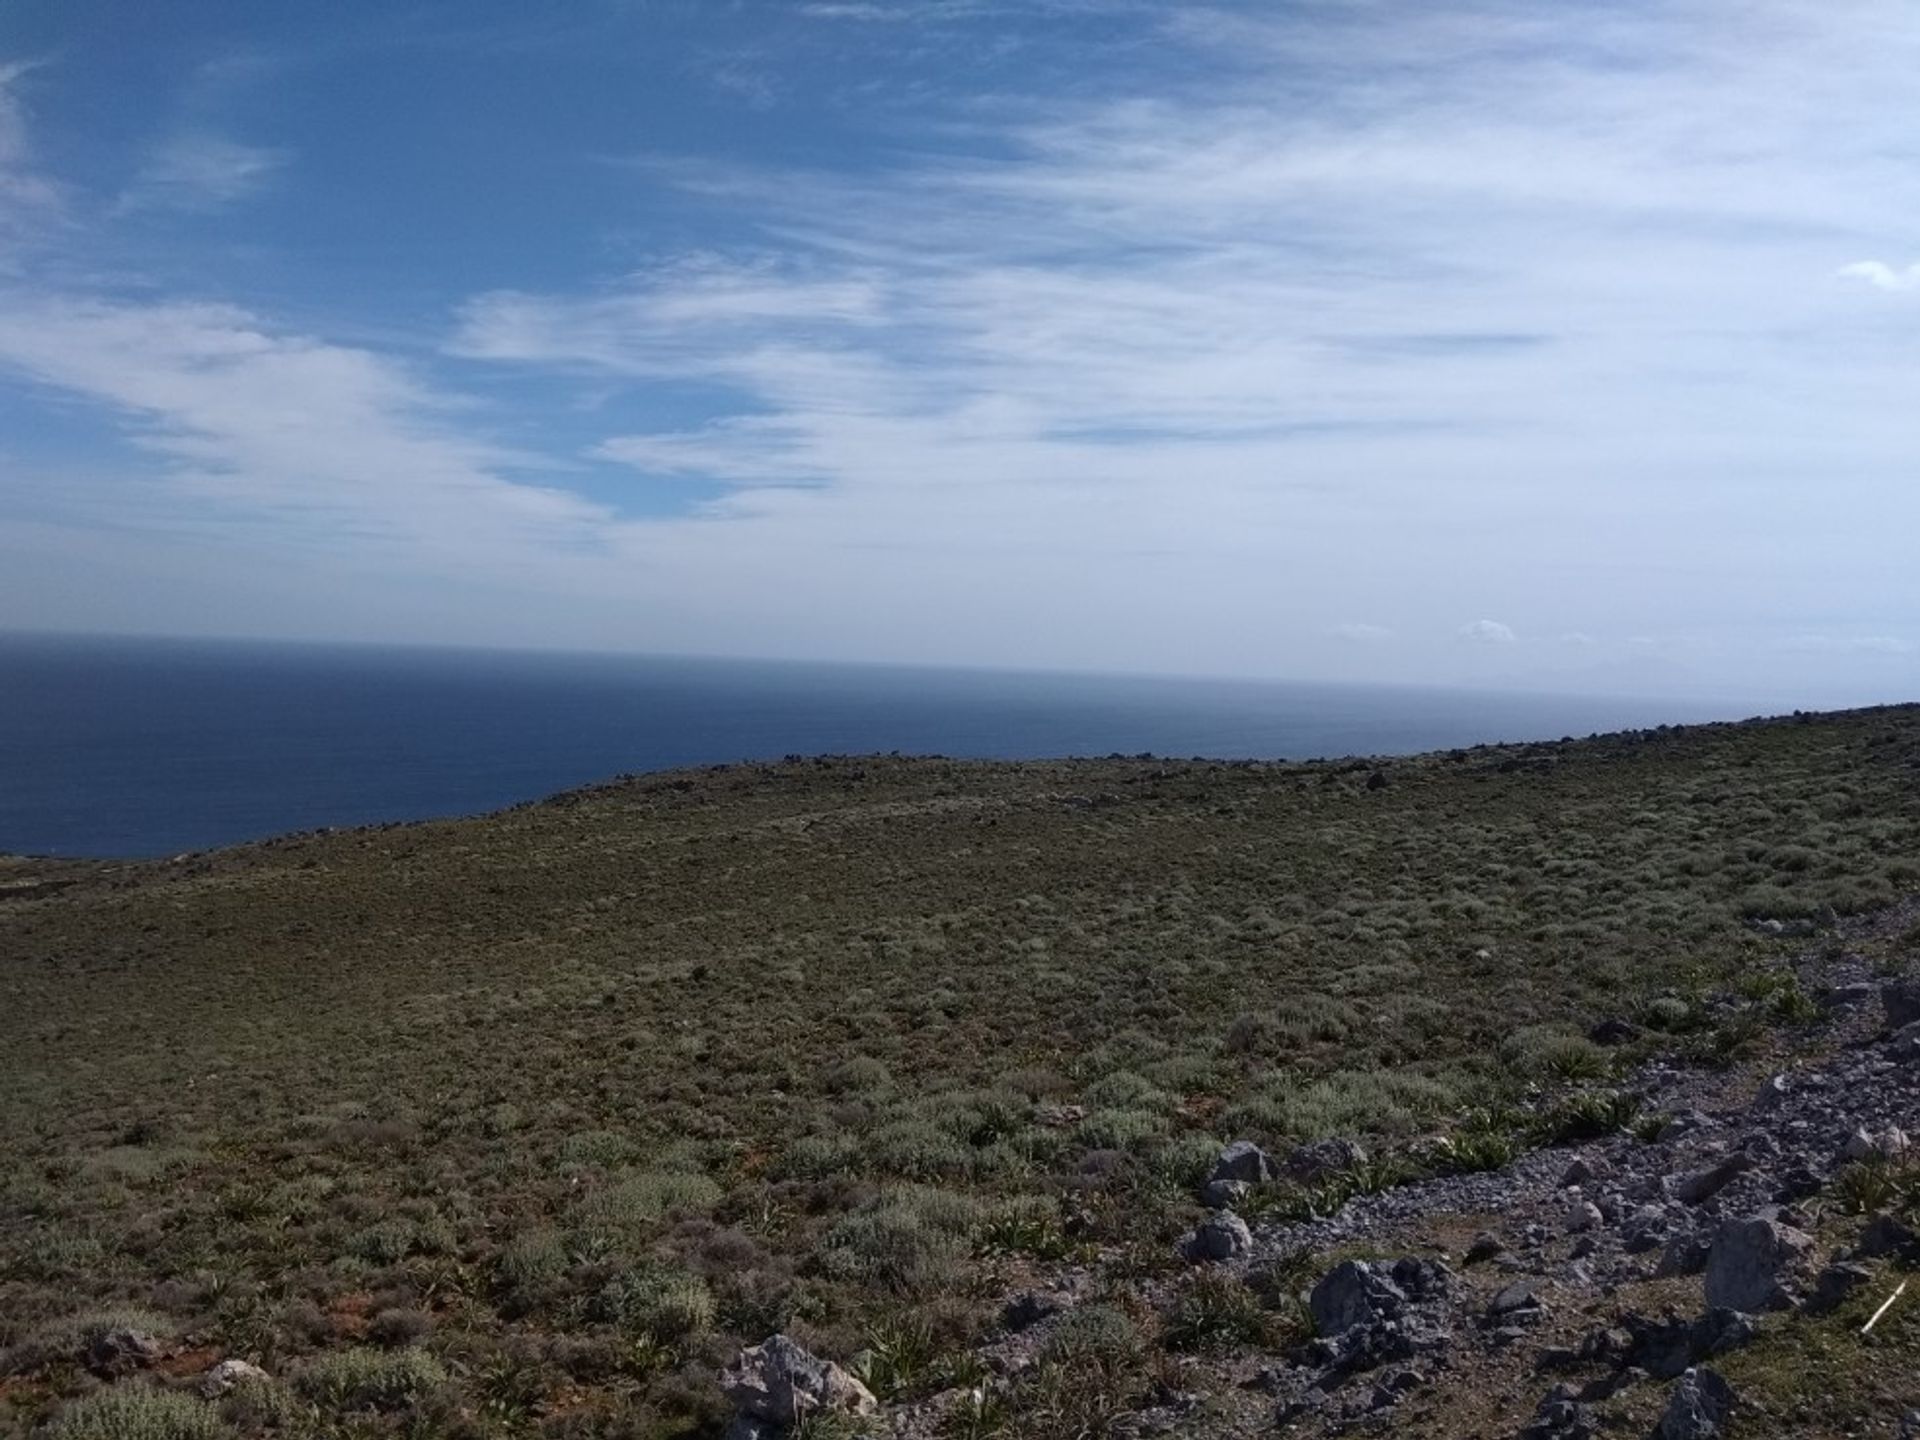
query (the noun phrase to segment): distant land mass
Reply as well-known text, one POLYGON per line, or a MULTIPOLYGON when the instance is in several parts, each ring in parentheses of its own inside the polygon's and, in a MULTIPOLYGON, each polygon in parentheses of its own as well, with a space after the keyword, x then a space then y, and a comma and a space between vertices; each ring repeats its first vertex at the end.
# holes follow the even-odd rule
POLYGON ((1385 687, 1207 681, 569 654, 0 635, 0 852, 86 856, 159 856, 305 829, 478 813, 619 774, 798 754, 895 752, 1009 759, 1134 754, 1268 759, 1404 753, 1482 742, 1553 738, 1673 721, 1736 717, 1697 704, 1385 687))

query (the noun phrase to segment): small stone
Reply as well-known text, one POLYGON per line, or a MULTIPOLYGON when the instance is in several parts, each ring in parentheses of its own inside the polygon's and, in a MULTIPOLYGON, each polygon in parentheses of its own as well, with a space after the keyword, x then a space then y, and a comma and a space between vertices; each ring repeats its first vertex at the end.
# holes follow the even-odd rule
POLYGON ((1273 1170, 1267 1155, 1260 1147, 1246 1140, 1237 1140, 1225 1146, 1220 1153, 1209 1176, 1209 1182, 1230 1181, 1249 1184, 1266 1182, 1272 1178, 1273 1170))
POLYGON ((1573 1201, 1567 1208, 1563 1217, 1563 1231, 1568 1234, 1582 1234, 1602 1224, 1603 1218, 1601 1211, 1593 1202, 1581 1198, 1573 1201))
POLYGON ((1892 1255, 1912 1258, 1920 1253, 1920 1238, 1913 1229, 1890 1214, 1879 1213, 1869 1222, 1863 1231, 1855 1253, 1862 1257, 1873 1258, 1892 1255))
POLYGON ((1499 1238, 1490 1232, 1482 1232, 1473 1239, 1465 1253, 1464 1260, 1467 1265, 1479 1264, 1493 1259, 1503 1253, 1505 1248, 1499 1238))
POLYGON ((1844 1158, 1854 1162, 1869 1160, 1896 1160, 1906 1153, 1909 1145, 1908 1136, 1897 1126, 1889 1126, 1877 1132, 1864 1127, 1857 1128, 1841 1147, 1844 1158))
POLYGON ((1572 1387, 1563 1383, 1555 1386, 1543 1397, 1530 1421, 1519 1433, 1519 1440, 1587 1440, 1595 1434, 1595 1423, 1586 1406, 1577 1400, 1572 1387))
POLYGON ((1211 1209, 1227 1209, 1243 1202, 1252 1189, 1246 1181, 1227 1179, 1209 1181, 1203 1189, 1203 1201, 1211 1209))
POLYGON ((1752 1342, 1758 1334, 1758 1324, 1752 1315, 1724 1308, 1714 1308, 1694 1322, 1692 1329, 1693 1354, 1698 1358, 1710 1358, 1744 1346, 1752 1342))
POLYGON ((1426 1378, 1419 1370, 1408 1367, 1397 1367, 1386 1372, 1376 1384, 1370 1399, 1370 1409, 1377 1411, 1390 1408, 1398 1403, 1404 1395, 1425 1383, 1426 1378))
POLYGON ((1853 1291, 1872 1279, 1874 1272, 1871 1267, 1855 1262, 1841 1261, 1830 1264, 1817 1275, 1805 1306, 1810 1313, 1824 1313, 1839 1307, 1853 1291))
POLYGON ((1903 1061, 1920 1060, 1920 1021, 1915 1021, 1897 1030, 1890 1043, 1889 1051, 1893 1059, 1903 1061))
POLYGON ((1058 1296, 1035 1290, 1026 1290, 1011 1298, 1002 1309, 1001 1324, 1009 1332, 1023 1331, 1059 1312, 1066 1307, 1058 1296))
POLYGON ((1592 1164, 1583 1156, 1575 1156, 1562 1173, 1559 1182, 1560 1188, 1570 1188, 1583 1185, 1596 1177, 1596 1172, 1592 1164))
POLYGON ((213 1399, 225 1395, 242 1383, 264 1383, 271 1378, 264 1369, 245 1360, 227 1359, 213 1366, 202 1376, 199 1389, 204 1398, 213 1399))
POLYGON ((1656 1265, 1655 1276, 1666 1277, 1698 1274, 1706 1268, 1711 1257, 1711 1241, 1697 1232, 1688 1231, 1674 1235, 1667 1240, 1660 1259, 1656 1265))
POLYGON ((1751 1109, 1758 1113, 1766 1113, 1775 1109, 1791 1095, 1792 1087, 1787 1074, 1781 1073, 1773 1076, 1763 1083, 1752 1102, 1751 1109))
POLYGON ((1710 1369, 1697 1368, 1688 1371, 1680 1378, 1655 1431, 1656 1440, 1716 1440, 1725 1433, 1724 1425, 1735 1404, 1735 1393, 1723 1378, 1710 1369))
POLYGON ((1250 1252, 1253 1244, 1251 1233, 1245 1221, 1230 1210, 1221 1210, 1208 1218, 1199 1225, 1185 1243, 1184 1252, 1189 1259, 1198 1263, 1220 1262, 1241 1257, 1250 1252))
POLYGON ((1612 1047, 1628 1043, 1640 1037, 1641 1029, 1623 1018, 1611 1017, 1599 1022, 1589 1029, 1588 1037, 1593 1043, 1605 1047, 1612 1047))
POLYGON ((1724 1189, 1731 1181, 1752 1168, 1754 1163, 1751 1157, 1741 1152, 1736 1152, 1710 1167, 1675 1177, 1670 1188, 1675 1199, 1690 1205, 1698 1205, 1724 1189))
POLYGON ((1759 1216, 1723 1223, 1713 1240, 1705 1269, 1705 1292, 1708 1306, 1751 1312, 1790 1307, 1794 1298, 1786 1283, 1793 1269, 1809 1254, 1815 1242, 1804 1232, 1759 1216))
POLYGON ((1488 1313, 1495 1316, 1504 1316, 1524 1309, 1541 1308, 1543 1304, 1532 1281, 1516 1281, 1501 1289, 1489 1302, 1488 1313))
POLYGON ((1888 1028, 1898 1031, 1920 1019, 1920 979, 1901 979, 1883 983, 1880 991, 1888 1028))
POLYGON ((1869 1004, 1875 998, 1878 988, 1873 982, 1853 982, 1830 987, 1824 993, 1821 999, 1827 1008, 1835 1010, 1848 1010, 1869 1004))

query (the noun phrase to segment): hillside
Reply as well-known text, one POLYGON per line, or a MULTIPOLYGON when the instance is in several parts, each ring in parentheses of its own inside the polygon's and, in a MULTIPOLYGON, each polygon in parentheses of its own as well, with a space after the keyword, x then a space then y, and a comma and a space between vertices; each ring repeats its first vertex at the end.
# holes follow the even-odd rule
MULTIPOLYGON (((1854 1125, 1914 1124, 1914 1061, 1891 1032, 1903 980, 1920 969, 1920 706, 1358 762, 1235 765, 1150 758, 1006 765, 868 756, 635 777, 482 818, 298 837, 153 863, 0 862, 0 1432, 148 1440, 227 1435, 719 1435, 732 1413, 717 1372, 776 1331, 862 1375, 881 1413, 811 1421, 808 1433, 1074 1435, 1326 1433, 1356 1424, 1438 1436, 1519 1434, 1551 1387, 1649 1370, 1643 1350, 1590 1340, 1668 1305, 1700 1315, 1702 1280, 1684 1245, 1770 1203, 1829 1260, 1878 1212, 1911 1209, 1918 1191, 1903 1157, 1839 1159, 1854 1125), (1344 1259, 1406 1258, 1395 1335, 1439 1326, 1449 1341, 1338 1356, 1318 1283, 1344 1259), (1183 1254, 1223 1144, 1250 1140, 1293 1173, 1223 1198, 1252 1228, 1221 1264, 1183 1254), (1516 1279, 1541 1290, 1523 1335, 1469 1321, 1516 1279), (1780 1070, 1811 1077, 1774 1120, 1743 1121, 1759 1081, 1780 1070), (1733 1164, 1712 1196, 1677 1201, 1660 1172, 1733 1164), (203 1403, 204 1372, 230 1358, 268 1372, 203 1403), (1657 1245, 1629 1249, 1649 1198, 1667 1217, 1657 1245)), ((1858 1327, 1919 1257, 1896 1240, 1868 1257, 1835 1308, 1781 1308, 1714 1362, 1739 1393, 1735 1435, 1887 1434, 1920 1394, 1920 1307, 1910 1294, 1863 1340, 1858 1327)), ((1672 1374, 1593 1391, 1551 1436, 1614 1422, 1645 1434, 1673 1391, 1672 1374)))

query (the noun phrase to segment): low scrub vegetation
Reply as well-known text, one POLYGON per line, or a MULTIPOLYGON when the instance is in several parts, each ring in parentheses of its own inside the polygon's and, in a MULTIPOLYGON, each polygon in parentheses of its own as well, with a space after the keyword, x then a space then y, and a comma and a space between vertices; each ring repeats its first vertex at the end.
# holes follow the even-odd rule
MULTIPOLYGON (((1037 1267, 1089 1259, 1169 1279, 1167 1307, 1080 1306, 1013 1399, 981 1393, 952 1412, 953 1434, 1084 1435, 1149 1392, 1178 1356, 1298 1334, 1297 1286, 1176 1275, 1175 1247, 1220 1143, 1244 1136, 1278 1153, 1325 1136, 1363 1139, 1374 1160, 1308 1184, 1262 1187, 1253 1205, 1304 1217, 1420 1173, 1496 1169, 1530 1144, 1658 1128, 1619 1088, 1626 1067, 1653 1042, 1717 1065, 1818 1012, 1784 965, 1792 926, 1880 904, 1920 884, 1920 713, 1901 709, 1473 750, 1361 765, 1129 760, 1003 765, 892 758, 801 760, 630 780, 476 820, 302 837, 155 864, 37 865, 72 883, 1 904, 0 1429, 104 1440, 293 1434, 708 1434, 720 1418, 712 1374, 739 1345, 783 1328, 905 1398, 957 1383, 1009 1290, 1037 1267), (88 1337, 115 1324, 153 1337, 176 1370, 103 1376, 88 1337), (275 1380, 214 1403, 186 1392, 185 1357, 253 1359, 275 1380), (1602 1047, 1587 1032, 1603 1017, 1642 1039, 1602 1047)), ((1865 1206, 1913 1182, 1861 1169, 1835 1203, 1865 1206)))

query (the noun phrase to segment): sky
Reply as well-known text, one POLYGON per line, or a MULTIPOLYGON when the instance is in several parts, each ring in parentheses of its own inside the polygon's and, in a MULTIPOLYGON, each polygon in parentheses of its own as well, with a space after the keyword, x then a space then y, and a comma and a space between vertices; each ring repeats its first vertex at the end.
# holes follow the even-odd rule
POLYGON ((1920 109, 1920 11, 1907 0, 1316 0, 1207 6, 1104 0, 462 0, 458 3, 15 0, 0 8, 0 629, 365 640, 1506 687, 1824 705, 1920 698, 1920 109))

